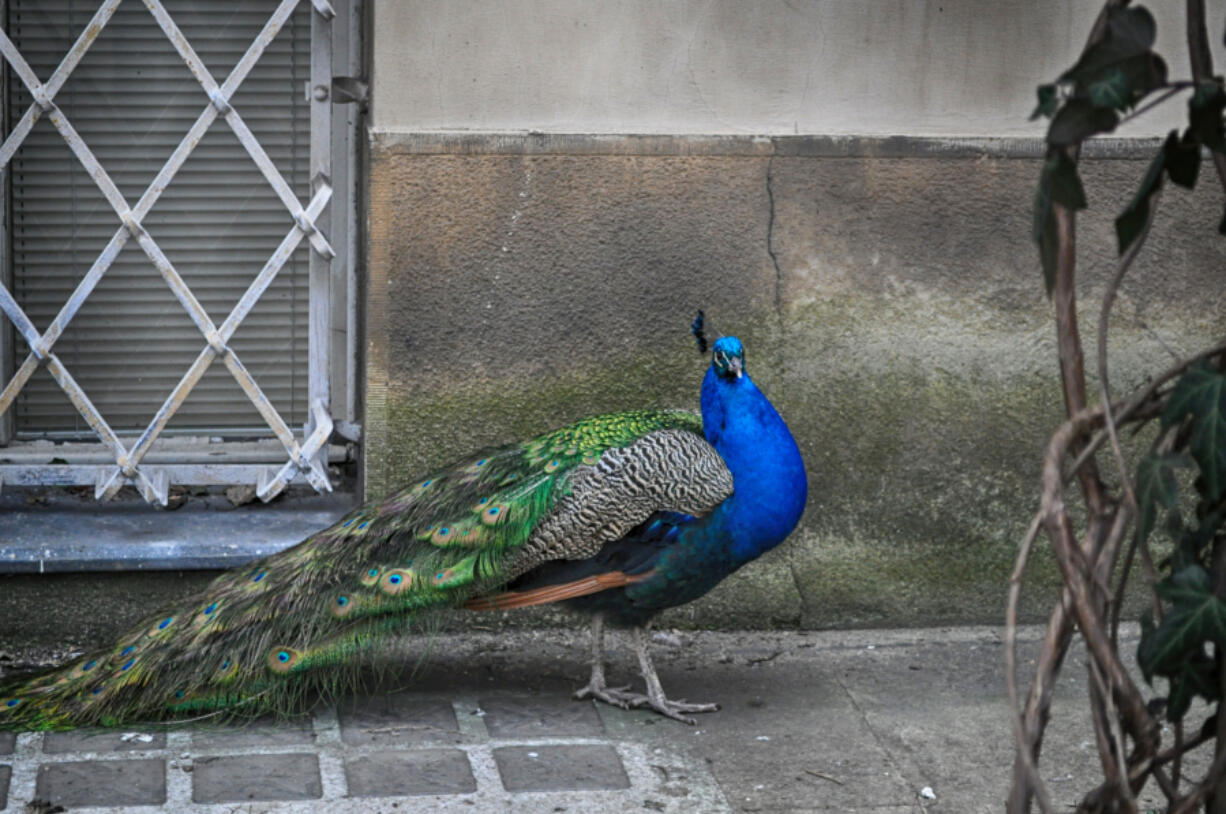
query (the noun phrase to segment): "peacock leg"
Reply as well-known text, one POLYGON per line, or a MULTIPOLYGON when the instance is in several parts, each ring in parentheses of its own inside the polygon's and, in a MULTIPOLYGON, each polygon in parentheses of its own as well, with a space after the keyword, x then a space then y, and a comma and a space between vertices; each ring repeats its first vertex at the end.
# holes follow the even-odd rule
POLYGON ((588 684, 574 693, 573 697, 579 700, 591 697, 624 709, 630 709, 631 701, 625 698, 628 687, 608 688, 604 672, 604 626, 602 614, 597 613, 592 616, 591 637, 592 669, 588 684))
POLYGON ((635 649, 647 690, 646 694, 628 692, 626 687, 609 688, 605 685, 603 655, 603 619, 595 615, 592 626, 593 658, 592 676, 588 685, 575 693, 576 698, 593 697, 623 709, 648 707, 663 715, 694 726, 697 722, 684 713, 714 712, 720 708, 716 703, 691 703, 669 700, 665 695, 649 654, 648 625, 634 627, 635 649))
POLYGON ((717 703, 691 703, 669 700, 665 695, 661 684, 650 658, 649 649, 649 624, 635 627, 634 632, 636 653, 639 660, 641 672, 646 684, 647 694, 641 703, 631 702, 633 706, 648 706, 663 715, 694 726, 697 722, 683 713, 715 712, 721 709, 717 703))

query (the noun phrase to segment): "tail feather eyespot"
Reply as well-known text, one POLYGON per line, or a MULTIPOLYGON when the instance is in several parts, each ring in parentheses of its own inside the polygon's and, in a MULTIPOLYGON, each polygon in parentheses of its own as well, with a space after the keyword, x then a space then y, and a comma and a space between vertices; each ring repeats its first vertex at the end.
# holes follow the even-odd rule
POLYGON ((66 677, 68 679, 77 679, 82 677, 94 670, 98 665, 98 661, 94 659, 90 659, 77 665, 71 669, 66 677))
POLYGON ((380 569, 376 567, 371 567, 366 569, 359 578, 359 582, 365 586, 374 586, 379 580, 381 573, 380 569))
POLYGON ((193 625, 201 626, 215 619, 217 610, 220 606, 219 601, 212 601, 203 608, 196 616, 193 621, 193 625))
POLYGON ((503 503, 496 503, 485 508, 481 515, 481 522, 486 525, 494 525, 504 521, 508 515, 509 511, 509 507, 503 503))
POLYGON ((239 668, 239 664, 237 660, 227 657, 222 660, 215 678, 216 682, 226 682, 235 678, 238 673, 239 668))
POLYGON ((161 635, 167 632, 174 622, 174 616, 170 616, 164 618, 157 623, 149 630, 147 635, 152 637, 161 635))
POLYGON ((329 610, 332 616, 336 618, 343 618, 352 613, 356 606, 356 604, 352 598, 346 595, 338 595, 329 603, 329 610))
POLYGON ((411 569, 389 569, 380 580, 379 588, 384 594, 395 596, 413 587, 415 574, 411 569))
POLYGON ((287 647, 273 647, 269 652, 267 659, 268 666, 273 672, 284 674, 289 672, 301 661, 302 655, 300 651, 287 647))

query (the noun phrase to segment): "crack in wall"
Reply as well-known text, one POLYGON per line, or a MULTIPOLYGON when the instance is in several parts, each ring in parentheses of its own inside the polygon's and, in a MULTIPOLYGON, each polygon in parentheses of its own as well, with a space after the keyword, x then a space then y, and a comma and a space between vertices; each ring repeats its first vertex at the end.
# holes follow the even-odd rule
MULTIPOLYGON (((782 294, 783 274, 778 255, 774 245, 774 234, 776 219, 776 203, 774 191, 774 165, 778 147, 777 142, 771 139, 772 151, 766 165, 765 182, 768 204, 768 221, 766 231, 766 250, 775 273, 774 298, 773 308, 776 325, 776 335, 781 341, 784 334, 782 307, 782 294)), ((782 384, 784 380, 784 362, 781 342, 776 342, 776 352, 774 356, 776 382, 779 388, 776 398, 783 399, 782 384)))
POLYGON ((766 176, 766 190, 769 206, 769 210, 766 237, 766 252, 771 259, 775 274, 775 309, 777 317, 781 317, 782 277, 782 272, 777 252, 774 247, 774 230, 776 219, 776 205, 773 186, 774 177, 773 173, 776 152, 772 151, 767 163, 766 176))

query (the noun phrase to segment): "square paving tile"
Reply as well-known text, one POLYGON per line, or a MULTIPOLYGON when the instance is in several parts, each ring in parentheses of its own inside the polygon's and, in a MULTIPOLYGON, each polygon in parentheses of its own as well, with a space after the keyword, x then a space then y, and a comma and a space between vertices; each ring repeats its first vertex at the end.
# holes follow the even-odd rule
POLYGON ((15 746, 16 737, 16 733, 12 732, 0 732, 0 755, 8 755, 12 754, 15 746))
POLYGON ((374 797, 404 795, 462 794, 476 791, 476 783, 466 754, 457 748, 400 752, 381 752, 345 760, 345 770, 350 797, 374 797))
POLYGON ((573 736, 600 735, 605 732, 600 718, 591 701, 576 701, 562 695, 548 696, 508 696, 481 698, 480 705, 486 714, 484 720, 490 737, 521 739, 549 736, 573 736))
POLYGON ((0 809, 6 808, 7 804, 7 799, 11 775, 11 767, 6 765, 0 765, 0 809))
POLYGON ((629 788, 629 781, 616 750, 609 745, 570 745, 566 746, 520 746, 495 748, 493 752, 505 790, 512 791, 610 790, 629 788))
POLYGON ((163 805, 166 800, 165 763, 159 759, 136 759, 71 762, 45 764, 39 767, 36 784, 36 798, 65 807, 163 805))
POLYGON ((316 799, 323 796, 317 756, 310 754, 274 754, 199 758, 193 760, 193 801, 197 803, 215 803, 261 801, 282 801, 316 799))
POLYGON ((343 702, 338 709, 344 743, 355 746, 368 745, 395 745, 433 741, 460 742, 460 733, 451 702, 441 699, 422 698, 409 693, 399 694, 366 696, 343 702))
POLYGON ((275 747, 289 745, 308 745, 314 743, 315 735, 309 718, 277 719, 267 717, 220 727, 198 729, 192 732, 192 749, 203 751, 221 751, 229 749, 259 747, 275 747))
POLYGON ((164 748, 166 744, 166 732, 147 733, 136 730, 86 730, 48 732, 44 737, 43 752, 47 754, 56 754, 72 752, 93 752, 98 753, 152 750, 164 748))

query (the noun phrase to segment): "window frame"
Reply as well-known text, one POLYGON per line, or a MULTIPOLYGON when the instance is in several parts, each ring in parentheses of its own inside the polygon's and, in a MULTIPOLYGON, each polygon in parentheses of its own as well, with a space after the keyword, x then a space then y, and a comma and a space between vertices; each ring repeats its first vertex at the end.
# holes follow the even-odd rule
MULTIPOLYGON (((135 485, 147 502, 167 505, 170 484, 190 486, 254 485, 261 500, 270 500, 292 483, 310 483, 318 493, 332 490, 329 465, 351 459, 361 432, 357 399, 360 368, 357 335, 357 151, 364 103, 334 104, 334 77, 362 75, 362 0, 283 0, 282 7, 309 6, 311 23, 311 71, 305 93, 310 101, 310 199, 296 203, 301 214, 291 234, 309 243, 308 420, 298 433, 288 429, 267 400, 261 406, 258 382, 244 388, 278 437, 257 441, 186 435, 161 435, 156 420, 142 433, 116 433, 93 422, 99 441, 54 444, 16 440, 13 416, 14 394, 7 410, 0 412, 0 486, 93 485, 95 499, 112 498, 122 485, 135 485), (324 206, 313 219, 308 211, 324 187, 324 206)), ((29 346, 15 325, 13 315, 0 308, 0 389, 8 386, 29 346)), ((3 214, 0 225, 0 296, 11 290, 13 279, 11 240, 11 171, 7 165, 1 170, 3 214)), ((201 343, 244 384, 224 340, 201 335, 201 343)), ((241 127, 227 117, 227 102, 213 97, 217 113, 209 127, 241 127)), ((4 133, 9 135, 9 69, 3 74, 4 133)), ((9 3, 0 0, 0 20, 7 24, 9 3)), ((224 85, 225 77, 216 77, 213 86, 224 85)), ((138 240, 139 223, 129 236, 138 240)), ((201 109, 210 102, 202 93, 201 109)))

